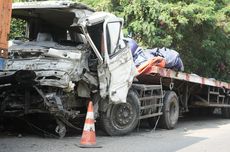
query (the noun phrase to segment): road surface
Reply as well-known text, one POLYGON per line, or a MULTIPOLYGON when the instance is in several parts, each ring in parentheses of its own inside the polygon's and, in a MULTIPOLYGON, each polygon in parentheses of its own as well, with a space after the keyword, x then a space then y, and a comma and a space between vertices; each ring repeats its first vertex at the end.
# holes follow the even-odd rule
POLYGON ((146 124, 141 125, 141 127, 129 135, 121 137, 109 137, 102 134, 100 130, 97 133, 97 144, 104 147, 95 149, 82 149, 77 146, 79 143, 81 136, 80 134, 66 137, 64 139, 46 138, 32 134, 26 134, 22 133, 22 136, 17 134, 4 133, 0 133, 0 152, 102 152, 100 151, 109 152, 230 152, 230 120, 226 119, 223 119, 218 116, 213 116, 211 117, 194 117, 184 118, 180 119, 179 123, 176 129, 172 130, 168 130, 158 129, 156 131, 152 131, 146 124))

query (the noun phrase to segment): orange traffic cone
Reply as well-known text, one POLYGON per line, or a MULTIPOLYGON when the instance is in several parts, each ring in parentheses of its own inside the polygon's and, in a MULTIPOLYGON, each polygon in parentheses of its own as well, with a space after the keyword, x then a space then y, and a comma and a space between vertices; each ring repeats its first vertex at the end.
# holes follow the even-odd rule
POLYGON ((94 122, 95 122, 94 118, 93 105, 91 100, 89 103, 86 117, 83 131, 82 136, 79 147, 84 148, 101 148, 101 146, 97 146, 96 144, 96 140, 95 127, 94 122))

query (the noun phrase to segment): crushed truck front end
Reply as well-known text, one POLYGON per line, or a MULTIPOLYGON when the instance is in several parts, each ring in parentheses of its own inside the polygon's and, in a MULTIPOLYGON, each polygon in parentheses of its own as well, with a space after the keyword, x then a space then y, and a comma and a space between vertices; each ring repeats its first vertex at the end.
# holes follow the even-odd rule
POLYGON ((81 18, 85 18, 95 11, 82 4, 62 1, 57 2, 39 2, 17 3, 13 4, 13 17, 23 20, 27 25, 25 30, 26 34, 26 38, 20 38, 11 41, 11 45, 8 54, 9 58, 5 60, 4 66, 0 73, 0 95, 1 93, 0 112, 0 116, 14 116, 18 117, 33 114, 48 114, 54 116, 58 125, 56 131, 62 138, 65 134, 66 130, 65 125, 79 116, 84 113, 87 102, 84 101, 90 97, 91 89, 98 88, 98 82, 95 73, 90 72, 88 64, 88 58, 90 55, 90 47, 85 43, 85 39, 81 32, 71 29, 71 25, 76 22, 81 18))
MULTIPOLYGON (((52 116, 56 120, 57 126, 55 130, 62 138, 65 135, 67 126, 77 129, 81 129, 73 123, 79 124, 77 119, 85 116, 88 102, 93 99, 95 118, 100 117, 107 111, 115 104, 125 104, 127 95, 135 74, 135 69, 130 50, 122 40, 121 28, 123 23, 123 20, 109 13, 99 12, 95 12, 83 4, 66 1, 47 1, 43 2, 36 2, 14 3, 12 15, 16 18, 22 20, 26 23, 25 36, 12 40, 8 55, 9 57, 5 62, 4 67, 0 72, 0 116, 14 116, 18 117, 32 115, 47 114, 52 116)), ((128 131, 122 133, 124 134, 131 131, 136 126, 128 127, 128 131)), ((134 117, 129 123, 137 122, 137 117, 134 117)))

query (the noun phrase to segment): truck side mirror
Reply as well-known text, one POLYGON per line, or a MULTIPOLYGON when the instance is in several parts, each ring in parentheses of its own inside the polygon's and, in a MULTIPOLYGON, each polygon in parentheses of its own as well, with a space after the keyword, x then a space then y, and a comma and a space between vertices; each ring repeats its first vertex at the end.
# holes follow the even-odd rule
POLYGON ((120 37, 121 28, 122 26, 122 22, 117 21, 115 22, 108 22, 106 25, 106 45, 105 45, 109 55, 111 55, 115 53, 118 48, 119 41, 120 37))

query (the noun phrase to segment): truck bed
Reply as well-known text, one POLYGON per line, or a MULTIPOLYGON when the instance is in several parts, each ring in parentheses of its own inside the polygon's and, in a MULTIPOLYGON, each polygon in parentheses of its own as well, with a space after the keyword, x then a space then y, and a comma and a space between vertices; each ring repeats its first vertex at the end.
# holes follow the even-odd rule
POLYGON ((230 83, 219 81, 212 78, 207 78, 199 76, 195 74, 190 74, 182 72, 175 71, 170 69, 163 68, 156 66, 152 66, 147 70, 141 74, 137 77, 138 81, 137 83, 141 83, 149 85, 162 85, 164 91, 170 90, 173 91, 177 94, 183 111, 187 112, 190 107, 230 107, 230 83))
POLYGON ((211 86, 221 88, 230 89, 230 83, 219 81, 212 78, 207 78, 199 76, 195 74, 190 74, 182 72, 175 71, 170 69, 162 68, 157 66, 153 66, 150 68, 152 69, 147 72, 149 73, 145 73, 139 76, 140 80, 145 82, 149 82, 159 80, 159 78, 167 78, 184 81, 192 83, 196 83, 197 84, 211 86))

